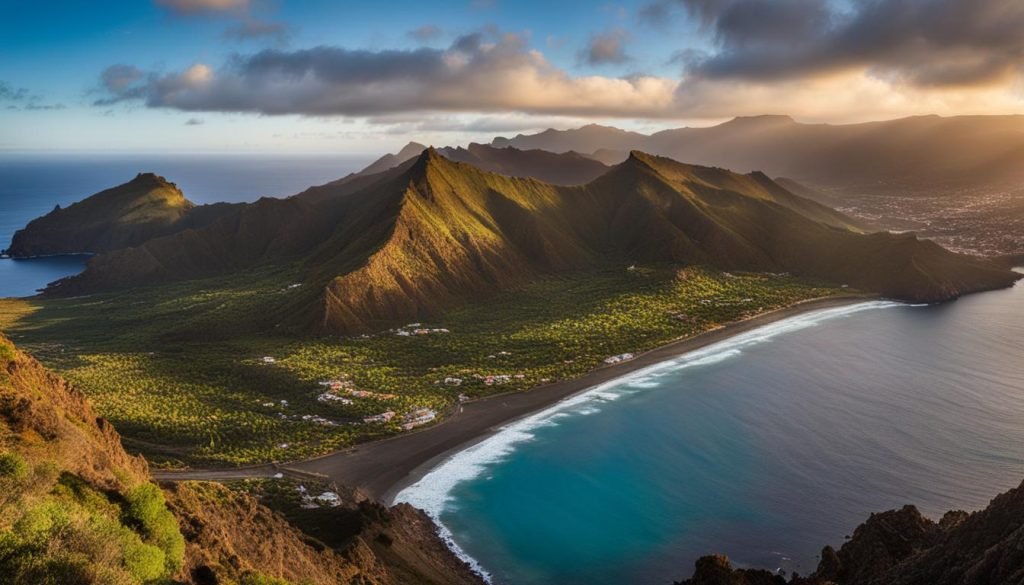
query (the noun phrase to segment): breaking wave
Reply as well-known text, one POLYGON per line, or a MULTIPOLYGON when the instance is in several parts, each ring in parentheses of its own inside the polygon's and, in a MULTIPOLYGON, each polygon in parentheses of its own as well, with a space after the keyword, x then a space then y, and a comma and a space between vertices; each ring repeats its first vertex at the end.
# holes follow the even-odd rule
POLYGON ((714 364, 739 356, 745 348, 768 342, 779 336, 812 327, 823 322, 863 312, 907 305, 889 301, 869 301, 847 306, 813 311, 784 319, 638 370, 593 387, 559 402, 546 409, 507 424, 495 433, 449 457, 415 483, 399 492, 394 499, 394 503, 407 503, 423 510, 437 522, 441 536, 454 553, 491 583, 490 574, 458 545, 449 529, 441 520, 442 514, 454 505, 453 490, 459 484, 488 474, 490 467, 506 459, 518 446, 533 440, 537 429, 558 425, 564 418, 596 414, 605 406, 620 397, 660 386, 659 379, 666 374, 690 368, 714 364))

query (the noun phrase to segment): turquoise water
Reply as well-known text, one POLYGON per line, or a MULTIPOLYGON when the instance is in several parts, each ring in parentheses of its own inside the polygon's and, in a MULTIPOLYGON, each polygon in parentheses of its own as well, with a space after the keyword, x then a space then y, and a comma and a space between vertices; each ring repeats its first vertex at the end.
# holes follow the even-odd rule
MULTIPOLYGON (((191 201, 201 203, 252 201, 261 196, 285 196, 297 193, 312 185, 321 184, 344 176, 365 166, 369 161, 363 157, 324 155, 205 154, 201 155, 169 154, 150 155, 138 154, 0 153, 0 250, 7 248, 15 231, 23 227, 31 220, 50 211, 58 204, 65 206, 97 192, 130 181, 138 172, 155 172, 178 184, 191 201)), ((85 257, 66 257, 15 261, 0 259, 0 297, 30 295, 54 280, 80 272, 84 267, 85 257)))
POLYGON ((777 324, 605 386, 524 421, 459 454, 397 497, 423 507, 439 518, 461 552, 480 564, 498 584, 664 584, 691 574, 695 558, 713 552, 727 553, 738 564, 810 573, 824 544, 839 545, 870 513, 913 503, 933 518, 952 508, 983 508, 991 497, 1022 482, 1024 471, 1024 287, 982 294, 937 306, 912 306, 877 303, 809 315, 777 324))

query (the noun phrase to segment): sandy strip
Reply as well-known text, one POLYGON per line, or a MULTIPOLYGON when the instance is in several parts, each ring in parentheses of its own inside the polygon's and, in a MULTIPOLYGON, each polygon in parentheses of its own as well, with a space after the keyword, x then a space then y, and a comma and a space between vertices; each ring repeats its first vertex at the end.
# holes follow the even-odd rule
POLYGON ((281 467, 326 476, 340 484, 359 489, 370 497, 389 503, 400 490, 414 483, 452 454, 489 436, 511 422, 546 408, 572 396, 635 371, 727 339, 731 337, 802 313, 866 302, 874 297, 844 296, 807 301, 769 312, 691 337, 673 342, 641 354, 631 361, 599 368, 581 377, 537 387, 528 391, 498 395, 467 403, 439 424, 419 431, 361 445, 314 459, 288 464, 281 467))

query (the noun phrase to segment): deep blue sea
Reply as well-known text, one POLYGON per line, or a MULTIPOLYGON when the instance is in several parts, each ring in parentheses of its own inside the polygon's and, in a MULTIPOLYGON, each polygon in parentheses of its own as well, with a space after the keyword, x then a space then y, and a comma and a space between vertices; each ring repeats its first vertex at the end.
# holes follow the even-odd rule
POLYGON ((460 550, 490 573, 493 582, 521 585, 608 585, 661 584, 692 575, 694 560, 707 553, 726 553, 739 565, 811 573, 823 544, 838 546, 871 513, 912 503, 936 520, 946 509, 980 509, 995 495, 1022 483, 1024 472, 1024 286, 980 294, 937 306, 911 306, 876 302, 800 316, 724 342, 605 385, 517 423, 453 457, 396 498, 422 507, 439 519, 460 550))
MULTIPOLYGON (((15 231, 33 219, 50 211, 56 205, 66 206, 97 192, 131 180, 138 172, 154 172, 177 184, 191 201, 200 203, 252 201, 262 196, 289 196, 309 187, 342 177, 367 165, 370 158, 335 155, 147 154, 76 154, 0 153, 0 249, 7 248, 15 231)), ((85 257, 64 257, 15 261, 0 259, 0 297, 30 295, 50 282, 78 272, 84 267, 85 257)))

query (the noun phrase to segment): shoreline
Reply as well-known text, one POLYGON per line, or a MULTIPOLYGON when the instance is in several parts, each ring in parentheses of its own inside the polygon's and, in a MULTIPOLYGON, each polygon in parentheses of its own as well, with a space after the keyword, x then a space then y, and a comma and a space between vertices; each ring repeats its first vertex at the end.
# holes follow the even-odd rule
MULTIPOLYGON (((728 339, 736 335, 811 311, 841 307, 878 299, 869 295, 849 295, 808 300, 727 324, 712 330, 668 343, 637 355, 633 360, 596 369, 578 378, 553 383, 523 391, 501 394, 462 404, 456 412, 438 424, 418 431, 364 444, 316 458, 279 465, 280 471, 319 475, 360 491, 367 496, 390 505, 401 490, 415 483, 453 455, 493 435, 507 425, 603 384, 645 368, 728 339)), ((164 480, 173 479, 175 472, 161 474, 164 480)), ((180 479, 190 474, 185 470, 180 479)))

